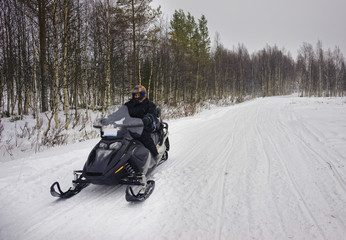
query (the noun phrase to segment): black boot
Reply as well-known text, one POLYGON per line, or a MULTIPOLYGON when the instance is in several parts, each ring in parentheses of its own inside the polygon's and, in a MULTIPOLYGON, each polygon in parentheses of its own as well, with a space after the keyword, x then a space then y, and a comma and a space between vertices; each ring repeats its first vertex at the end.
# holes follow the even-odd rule
POLYGON ((154 155, 153 153, 152 156, 156 163, 160 162, 159 161, 159 154, 158 153, 154 155))

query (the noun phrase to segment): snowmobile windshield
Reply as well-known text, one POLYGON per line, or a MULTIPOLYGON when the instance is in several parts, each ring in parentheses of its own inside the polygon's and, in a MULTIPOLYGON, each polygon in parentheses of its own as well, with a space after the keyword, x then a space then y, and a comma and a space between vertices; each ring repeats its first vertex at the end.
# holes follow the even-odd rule
POLYGON ((144 127, 142 119, 138 118, 134 118, 130 116, 128 110, 127 106, 123 105, 115 112, 111 114, 106 118, 101 121, 103 129, 110 129, 112 128, 114 130, 108 130, 110 135, 112 131, 116 133, 119 129, 121 129, 126 128, 129 132, 139 137, 142 133, 144 127))

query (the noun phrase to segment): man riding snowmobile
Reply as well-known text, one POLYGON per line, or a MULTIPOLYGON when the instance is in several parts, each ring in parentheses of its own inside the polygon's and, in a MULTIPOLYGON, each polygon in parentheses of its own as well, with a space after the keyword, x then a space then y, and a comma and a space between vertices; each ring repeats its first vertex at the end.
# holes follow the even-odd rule
POLYGON ((157 162, 158 158, 158 152, 155 144, 151 134, 157 130, 159 125, 159 121, 157 118, 160 114, 158 109, 155 104, 146 97, 146 88, 141 85, 136 85, 131 91, 132 97, 129 101, 125 103, 128 109, 130 116, 136 118, 141 118, 143 122, 144 126, 144 130, 142 135, 137 139, 142 142, 145 147, 149 149, 153 157, 157 162))
POLYGON ((52 196, 62 198, 69 198, 77 194, 90 184, 109 185, 113 185, 122 184, 127 185, 125 197, 127 201, 132 202, 143 201, 149 197, 153 191, 155 186, 155 181, 147 179, 155 168, 167 160, 170 146, 168 136, 168 124, 161 120, 161 112, 158 107, 146 98, 146 89, 142 86, 135 86, 132 90, 133 98, 128 102, 106 118, 101 120, 99 124, 93 126, 100 129, 100 133, 101 139, 91 151, 85 164, 82 170, 75 170, 74 175, 73 186, 65 192, 61 190, 59 182, 52 183, 50 190, 52 196), (133 190, 132 186, 138 189, 133 190))

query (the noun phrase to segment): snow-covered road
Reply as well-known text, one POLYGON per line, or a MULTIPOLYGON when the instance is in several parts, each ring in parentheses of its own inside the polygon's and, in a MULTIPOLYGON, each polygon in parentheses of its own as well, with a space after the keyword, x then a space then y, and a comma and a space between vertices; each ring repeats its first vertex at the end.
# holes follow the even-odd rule
POLYGON ((57 200, 49 195, 49 187, 57 179, 65 190, 71 185, 72 170, 82 168, 90 150, 97 143, 97 139, 76 144, 52 149, 29 157, 0 164, 0 239, 185 239, 345 239, 346 229, 346 99, 277 97, 254 100, 228 107, 222 107, 206 111, 192 117, 169 121, 171 149, 168 161, 152 174, 157 186, 150 198, 142 204, 131 204, 126 202, 124 196, 125 187, 89 186, 78 195, 68 200, 57 200))

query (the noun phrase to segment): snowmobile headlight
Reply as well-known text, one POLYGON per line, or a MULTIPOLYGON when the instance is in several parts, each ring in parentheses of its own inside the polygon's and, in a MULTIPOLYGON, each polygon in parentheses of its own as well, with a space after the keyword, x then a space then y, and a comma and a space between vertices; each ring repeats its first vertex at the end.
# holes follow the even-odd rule
POLYGON ((122 145, 121 142, 115 142, 111 144, 110 143, 109 148, 111 150, 119 150, 120 149, 122 145))
POLYGON ((105 143, 100 143, 99 146, 99 148, 103 149, 107 149, 107 144, 105 143))

